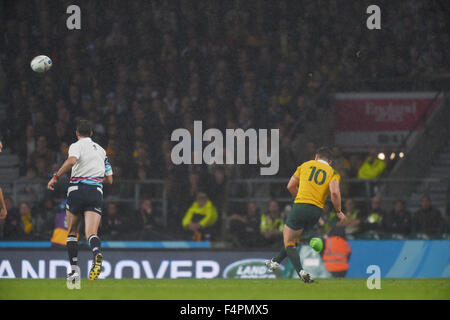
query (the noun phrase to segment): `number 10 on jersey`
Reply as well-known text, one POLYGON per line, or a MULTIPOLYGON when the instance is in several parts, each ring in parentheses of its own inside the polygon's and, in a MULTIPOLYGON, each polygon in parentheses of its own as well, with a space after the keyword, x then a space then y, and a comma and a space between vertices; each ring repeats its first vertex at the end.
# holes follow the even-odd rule
POLYGON ((314 178, 314 182, 319 185, 321 185, 326 181, 326 177, 327 175, 325 171, 321 169, 318 169, 317 171, 317 167, 313 166, 311 166, 310 169, 312 169, 311 173, 309 177, 308 181, 312 181, 314 178), (318 179, 321 178, 320 180, 318 179))

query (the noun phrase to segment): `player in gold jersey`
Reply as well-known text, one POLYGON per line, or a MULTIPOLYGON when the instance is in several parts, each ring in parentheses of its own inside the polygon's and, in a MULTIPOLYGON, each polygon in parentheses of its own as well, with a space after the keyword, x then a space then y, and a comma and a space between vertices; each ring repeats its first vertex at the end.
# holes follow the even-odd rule
POLYGON ((296 249, 298 243, 303 232, 311 230, 318 221, 321 215, 324 204, 329 194, 340 221, 345 220, 345 216, 342 211, 341 206, 341 198, 339 186, 340 177, 331 166, 332 160, 332 153, 329 148, 323 147, 316 151, 315 160, 308 161, 299 166, 289 181, 287 188, 295 198, 293 206, 286 219, 283 232, 283 236, 284 246, 277 257, 265 261, 267 268, 272 271, 278 268, 283 259, 288 257, 296 270, 301 280, 307 283, 313 282, 311 275, 302 269, 299 255, 296 249))

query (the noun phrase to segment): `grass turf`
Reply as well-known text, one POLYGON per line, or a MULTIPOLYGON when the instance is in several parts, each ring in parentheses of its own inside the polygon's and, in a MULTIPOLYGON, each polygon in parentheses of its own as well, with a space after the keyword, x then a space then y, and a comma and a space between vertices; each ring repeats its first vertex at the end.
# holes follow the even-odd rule
POLYGON ((314 284, 305 284, 297 279, 178 279, 144 279, 123 279, 119 280, 107 279, 93 282, 82 278, 80 290, 68 290, 64 279, 0 279, 0 299, 28 299, 58 299, 79 299, 126 300, 130 299, 137 300, 145 299, 152 300, 290 300, 319 299, 406 299, 410 300, 421 299, 450 299, 450 279, 381 279, 381 289, 368 290, 366 286, 366 279, 318 279, 314 284))

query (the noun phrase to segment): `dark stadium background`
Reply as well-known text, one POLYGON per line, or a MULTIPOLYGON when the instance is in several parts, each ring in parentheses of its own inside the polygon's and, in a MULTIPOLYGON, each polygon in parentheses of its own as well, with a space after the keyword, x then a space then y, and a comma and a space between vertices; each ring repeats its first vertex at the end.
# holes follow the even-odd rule
MULTIPOLYGON (((0 222, 2 247, 30 246, 29 240, 48 247, 55 225, 55 214, 60 213, 67 188, 67 177, 62 177, 54 193, 45 189, 48 180, 65 159, 69 145, 75 141, 74 130, 76 120, 84 118, 94 122, 94 140, 105 147, 114 171, 115 185, 105 187, 105 207, 100 233, 103 241, 144 241, 165 242, 178 241, 175 246, 202 244, 211 249, 250 252, 277 251, 282 244, 280 233, 265 236, 260 233, 261 217, 272 214, 271 219, 283 219, 292 200, 284 186, 298 165, 312 158, 316 149, 323 145, 332 146, 335 158, 334 167, 340 174, 344 213, 350 211, 360 222, 358 227, 335 228, 336 218, 324 214, 323 224, 304 240, 336 232, 350 241, 401 241, 418 240, 425 241, 442 240, 444 252, 449 245, 449 198, 450 149, 448 93, 450 81, 448 4, 444 1, 375 1, 381 9, 381 30, 368 30, 366 8, 374 1, 217 1, 38 1, 2 1, 0 5, 0 136, 5 148, 0 155, 0 184, 7 199, 8 217, 0 222), (173 144, 169 137, 176 128, 192 128, 194 120, 202 120, 204 129, 249 128, 276 128, 280 130, 280 170, 276 176, 259 176, 259 165, 174 165, 169 157, 173 144), (354 99, 365 99, 369 102, 414 106, 404 128, 399 131, 400 120, 381 130, 372 122, 370 131, 359 116, 345 111, 354 99), (217 209, 219 217, 209 234, 195 239, 181 225, 182 219, 198 193, 204 191, 217 209), (362 179, 360 169, 371 153, 385 164, 385 169, 370 179, 362 179), (42 53, 53 59, 53 68, 45 74, 33 73, 29 66, 31 59, 42 53), (66 9, 71 3, 81 7, 81 30, 68 30, 66 9), (360 123, 357 141, 347 135, 337 119, 343 118, 352 123, 360 123), (404 200, 406 210, 398 220, 394 208, 398 200, 404 200), (143 200, 150 209, 146 216, 142 211, 143 200), (421 204, 425 195, 432 206, 421 204), (25 227, 25 218, 32 226, 31 231, 25 227), (360 143, 367 138, 372 144, 360 143)), ((329 203, 324 210, 334 211, 329 203)))

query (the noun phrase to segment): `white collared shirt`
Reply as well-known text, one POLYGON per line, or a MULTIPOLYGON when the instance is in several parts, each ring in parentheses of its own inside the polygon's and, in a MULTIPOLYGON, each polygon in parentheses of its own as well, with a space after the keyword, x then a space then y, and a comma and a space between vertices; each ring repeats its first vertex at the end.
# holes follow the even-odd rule
POLYGON ((95 178, 101 178, 101 181, 106 174, 108 176, 113 174, 106 155, 106 151, 97 143, 93 142, 91 138, 88 137, 80 139, 76 142, 70 145, 68 155, 70 157, 76 157, 78 160, 72 168, 71 181, 76 183, 76 179, 95 178))

